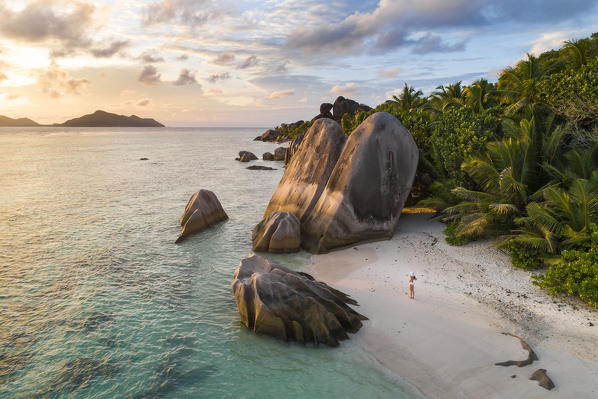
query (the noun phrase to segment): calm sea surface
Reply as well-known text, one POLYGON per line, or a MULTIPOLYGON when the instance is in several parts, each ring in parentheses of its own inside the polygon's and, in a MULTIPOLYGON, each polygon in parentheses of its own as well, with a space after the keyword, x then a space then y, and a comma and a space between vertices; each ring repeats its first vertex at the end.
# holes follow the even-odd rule
MULTIPOLYGON (((252 141, 260 129, 128 129, 0 128, 0 398, 58 397, 92 398, 415 398, 402 382, 386 374, 351 341, 344 341, 339 348, 301 346, 254 335, 241 325, 230 287, 233 274, 240 260, 251 252, 251 228, 258 222, 283 171, 281 163, 254 161, 276 167, 277 171, 252 171, 233 159, 241 148, 260 155, 277 145, 252 141), (175 246, 174 242, 180 231, 179 218, 190 196, 201 187, 215 191, 231 220, 175 246)), ((308 253, 274 257, 287 266, 301 271, 310 264, 308 253)))

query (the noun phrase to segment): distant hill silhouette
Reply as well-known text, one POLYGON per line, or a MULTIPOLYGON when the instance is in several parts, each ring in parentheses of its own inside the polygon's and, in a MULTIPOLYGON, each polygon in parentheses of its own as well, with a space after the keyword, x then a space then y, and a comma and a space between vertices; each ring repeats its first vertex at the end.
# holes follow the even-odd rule
POLYGON ((32 120, 27 118, 21 118, 15 119, 0 115, 0 127, 2 126, 13 127, 17 127, 40 126, 39 124, 32 120))
POLYGON ((105 111, 98 110, 92 114, 85 115, 78 118, 71 119, 61 124, 55 124, 55 126, 78 127, 164 127, 164 125, 151 118, 141 118, 135 115, 128 116, 105 112, 105 111))

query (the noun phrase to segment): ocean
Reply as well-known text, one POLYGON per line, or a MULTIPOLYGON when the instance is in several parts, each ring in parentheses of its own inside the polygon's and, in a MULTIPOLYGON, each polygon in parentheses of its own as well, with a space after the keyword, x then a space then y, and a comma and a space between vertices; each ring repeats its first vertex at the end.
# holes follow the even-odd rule
MULTIPOLYGON (((262 129, 184 128, 0 128, 0 398, 305 398, 418 398, 401 379, 388 373, 350 339, 337 348, 287 343, 254 334, 242 326, 229 285, 239 261, 251 253, 251 228, 258 223, 283 172, 281 162, 253 161, 277 168, 273 171, 254 171, 234 160, 239 150, 249 150, 259 156, 278 145, 252 141, 262 129), (214 191, 231 219, 180 244, 173 244, 180 231, 179 219, 191 194, 202 188, 214 191)), ((280 263, 295 270, 307 270, 311 255, 301 252, 297 254, 271 256, 280 263)))

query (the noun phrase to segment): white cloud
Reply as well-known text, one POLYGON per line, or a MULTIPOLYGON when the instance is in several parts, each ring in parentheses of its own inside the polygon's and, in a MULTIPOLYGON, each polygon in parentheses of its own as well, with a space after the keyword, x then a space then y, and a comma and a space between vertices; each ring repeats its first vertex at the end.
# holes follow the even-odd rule
POLYGON ((337 85, 333 86, 330 92, 338 96, 345 96, 349 97, 358 94, 359 90, 359 88, 356 83, 352 82, 350 82, 343 85, 337 85))
POLYGON ((291 96, 295 94, 295 90, 293 89, 289 89, 287 90, 275 91, 271 93, 267 96, 267 99, 280 99, 286 97, 291 96))

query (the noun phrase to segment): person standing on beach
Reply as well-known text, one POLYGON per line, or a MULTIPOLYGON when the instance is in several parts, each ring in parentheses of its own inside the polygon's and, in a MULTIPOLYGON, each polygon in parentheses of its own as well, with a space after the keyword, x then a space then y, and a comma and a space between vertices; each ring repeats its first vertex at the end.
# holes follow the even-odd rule
POLYGON ((414 290, 415 280, 417 280, 417 279, 414 272, 410 272, 409 279, 409 286, 410 294, 409 298, 412 299, 414 299, 414 290))

